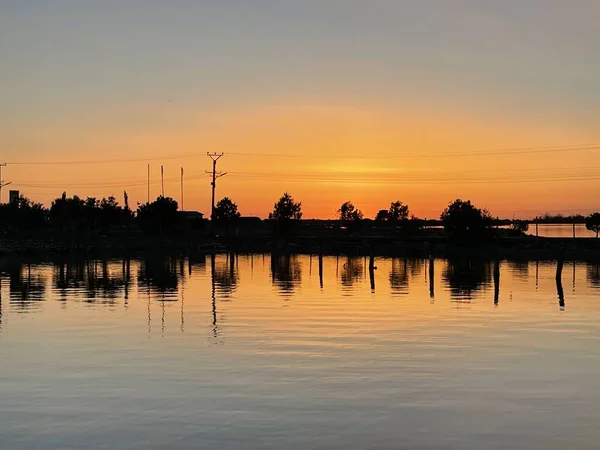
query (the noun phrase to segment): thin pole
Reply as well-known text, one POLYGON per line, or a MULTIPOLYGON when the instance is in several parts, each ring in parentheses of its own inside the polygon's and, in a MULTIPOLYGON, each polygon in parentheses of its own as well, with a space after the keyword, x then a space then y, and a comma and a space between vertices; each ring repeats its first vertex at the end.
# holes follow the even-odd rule
POLYGON ((217 153, 207 154, 212 160, 213 165, 212 172, 206 172, 212 175, 212 180, 211 184, 212 190, 211 213, 211 221, 214 221, 215 211, 215 196, 216 182, 216 178, 226 175, 226 173, 218 173, 216 170, 217 161, 224 155, 223 153, 217 154, 217 153))
POLYGON ((147 202, 150 203, 150 164, 148 164, 147 189, 147 202))
POLYGON ((182 166, 181 169, 181 210, 184 211, 184 170, 182 166))
POLYGON ((214 220, 215 208, 215 201, 216 179, 216 167, 217 159, 213 160, 212 181, 211 186, 212 184, 212 192, 211 211, 211 221, 214 220))
POLYGON ((2 167, 4 167, 8 164, 4 163, 0 163, 0 205, 2 202, 2 188, 11 184, 11 182, 4 183, 3 179, 2 178, 2 167))
POLYGON ((164 168, 161 164, 161 179, 162 193, 162 197, 164 197, 164 168))

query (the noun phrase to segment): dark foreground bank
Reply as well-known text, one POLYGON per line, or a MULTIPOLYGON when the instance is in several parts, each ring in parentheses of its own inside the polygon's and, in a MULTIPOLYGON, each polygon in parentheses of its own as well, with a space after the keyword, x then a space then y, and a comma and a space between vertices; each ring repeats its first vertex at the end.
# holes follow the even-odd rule
POLYGON ((538 238, 529 236, 517 237, 500 236, 493 239, 478 242, 466 240, 458 242, 439 234, 411 237, 379 236, 341 236, 331 237, 306 235, 283 238, 238 236, 210 237, 203 234, 188 234, 166 237, 109 235, 92 237, 76 235, 28 234, 0 236, 0 254, 6 256, 30 255, 79 254, 94 256, 118 256, 150 254, 183 255, 218 252, 253 253, 303 253, 331 255, 342 254, 373 256, 391 256, 439 257, 469 255, 484 255, 489 258, 560 259, 600 260, 600 240, 593 238, 538 238))

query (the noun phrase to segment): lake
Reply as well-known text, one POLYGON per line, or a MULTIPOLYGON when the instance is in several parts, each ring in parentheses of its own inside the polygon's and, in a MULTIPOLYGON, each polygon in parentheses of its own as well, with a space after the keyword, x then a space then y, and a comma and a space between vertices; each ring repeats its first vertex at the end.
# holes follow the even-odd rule
POLYGON ((199 259, 23 263, 1 263, 0 368, 0 449, 351 449, 597 449, 600 434, 600 266, 565 262, 561 284, 555 281, 556 263, 458 260, 377 259, 372 272, 364 258, 254 255, 218 255, 199 259))

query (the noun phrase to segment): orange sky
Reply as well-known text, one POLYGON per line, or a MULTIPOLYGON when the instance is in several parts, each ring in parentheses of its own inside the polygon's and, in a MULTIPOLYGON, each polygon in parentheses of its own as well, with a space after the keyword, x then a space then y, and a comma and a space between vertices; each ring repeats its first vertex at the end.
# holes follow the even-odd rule
POLYGON ((21 141, 21 145, 32 148, 47 148, 47 142, 53 142, 52 151, 16 161, 48 161, 126 159, 139 158, 143 161, 107 164, 41 165, 8 165, 4 176, 26 195, 47 203, 64 190, 84 196, 122 195, 123 189, 127 190, 133 203, 146 200, 146 158, 194 154, 199 156, 151 161, 153 198, 160 193, 160 164, 165 166, 166 195, 180 199, 179 168, 185 167, 185 208, 208 212, 210 199, 210 181, 203 171, 211 168, 210 158, 204 156, 207 151, 225 152, 217 167, 228 174, 218 180, 217 199, 227 195, 237 202, 243 214, 265 217, 280 194, 287 190, 303 204, 305 217, 333 217, 340 203, 350 200, 369 217, 398 198, 409 205, 413 213, 421 217, 437 217, 446 204, 454 198, 467 198, 501 216, 529 215, 551 211, 587 210, 595 206, 583 200, 590 196, 591 186, 600 187, 600 180, 589 180, 600 165, 598 150, 547 152, 540 147, 592 143, 594 137, 576 128, 558 128, 543 124, 536 127, 500 122, 495 118, 426 111, 400 111, 374 107, 345 105, 262 106, 212 113, 199 113, 169 105, 159 114, 146 114, 147 126, 133 130, 106 127, 95 129, 89 124, 78 124, 74 129, 66 123, 58 123, 21 141), (542 149, 541 153, 514 154, 514 148, 542 149), (544 181, 564 178, 582 180, 566 182, 544 181))
POLYGON ((600 188, 600 148, 572 149, 579 144, 600 144, 598 80, 600 69, 596 43, 600 41, 597 4, 582 2, 576 7, 561 0, 534 0, 518 3, 420 1, 366 3, 360 0, 309 2, 268 1, 250 2, 138 2, 66 3, 58 2, 18 2, 0 9, 0 56, 6 61, 0 85, 0 161, 8 162, 2 177, 29 198, 48 204, 64 190, 84 196, 118 196, 127 190, 133 203, 146 201, 146 164, 152 160, 152 197, 160 193, 160 164, 165 164, 166 194, 180 200, 179 170, 186 167, 185 209, 210 211, 210 183, 204 172, 212 166, 205 152, 225 152, 218 169, 229 173, 218 181, 217 197, 231 196, 244 215, 267 216, 278 197, 286 190, 303 203, 305 217, 333 217, 340 204, 349 199, 370 218, 397 199, 409 204, 411 211, 421 217, 438 217, 442 209, 454 198, 469 199, 499 216, 532 217, 546 212, 585 213, 600 209, 595 194, 600 188), (129 163, 32 165, 15 163, 118 160, 137 159, 129 163), (498 152, 493 150, 561 146, 571 150, 531 152, 498 152))

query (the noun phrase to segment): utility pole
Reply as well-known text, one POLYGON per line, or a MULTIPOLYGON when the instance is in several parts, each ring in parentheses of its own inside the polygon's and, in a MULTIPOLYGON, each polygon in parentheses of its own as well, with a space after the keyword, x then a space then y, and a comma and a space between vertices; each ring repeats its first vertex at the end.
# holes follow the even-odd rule
POLYGON ((164 197, 164 168, 161 164, 161 179, 162 193, 162 197, 164 197))
POLYGON ((148 164, 148 171, 147 184, 148 182, 147 191, 147 199, 148 205, 150 202, 150 164, 148 164))
POLYGON ((184 211, 184 170, 182 166, 181 169, 181 210, 184 211))
POLYGON ((211 158, 213 163, 213 167, 212 172, 206 171, 207 173, 212 174, 212 184, 211 182, 212 189, 211 218, 211 222, 214 222, 215 216, 214 218, 215 212, 215 199, 216 179, 227 174, 225 173, 221 173, 216 171, 216 167, 217 161, 225 154, 221 153, 219 154, 215 153, 211 153, 213 154, 207 152, 207 156, 211 158))
POLYGON ((11 184, 11 182, 7 182, 5 183, 2 178, 2 167, 4 167, 8 164, 4 163, 0 163, 0 205, 2 202, 2 188, 11 184))

